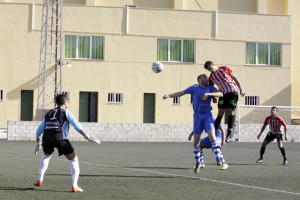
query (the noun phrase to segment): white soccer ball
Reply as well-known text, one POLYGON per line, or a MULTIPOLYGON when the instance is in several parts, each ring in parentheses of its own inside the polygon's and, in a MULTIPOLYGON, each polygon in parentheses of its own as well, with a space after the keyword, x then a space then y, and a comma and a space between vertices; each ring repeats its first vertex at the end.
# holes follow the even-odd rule
POLYGON ((161 62, 157 61, 153 63, 152 66, 152 70, 156 73, 157 73, 161 72, 164 68, 163 64, 161 62))

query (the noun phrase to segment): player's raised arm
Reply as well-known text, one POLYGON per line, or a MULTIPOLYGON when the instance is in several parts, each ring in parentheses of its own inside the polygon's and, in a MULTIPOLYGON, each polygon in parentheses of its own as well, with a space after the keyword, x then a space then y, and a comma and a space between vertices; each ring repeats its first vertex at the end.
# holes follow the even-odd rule
POLYGON ((170 98, 178 97, 182 96, 186 94, 184 91, 180 91, 180 92, 173 93, 168 95, 165 95, 162 97, 165 101, 165 99, 170 98))
POLYGON ((243 98, 245 96, 245 92, 244 92, 238 79, 235 75, 232 75, 232 78, 235 82, 239 89, 240 93, 240 94, 243 98))

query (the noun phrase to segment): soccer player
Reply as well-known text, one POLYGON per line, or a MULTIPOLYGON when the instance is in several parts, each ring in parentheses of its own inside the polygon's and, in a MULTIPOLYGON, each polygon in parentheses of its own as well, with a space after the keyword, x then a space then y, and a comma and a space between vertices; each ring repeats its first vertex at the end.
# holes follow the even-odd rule
POLYGON ((217 163, 221 161, 222 163, 222 169, 227 170, 228 166, 224 159, 220 149, 220 145, 216 139, 215 131, 214 126, 214 120, 212 116, 211 109, 212 111, 211 102, 211 97, 221 97, 222 93, 212 86, 208 84, 208 77, 204 74, 200 74, 197 78, 198 83, 182 91, 167 95, 163 95, 163 99, 178 97, 182 96, 186 94, 191 94, 194 112, 193 128, 194 136, 194 153, 196 162, 195 173, 199 173, 200 169, 200 154, 201 156, 200 141, 201 135, 204 129, 208 133, 211 144, 216 157, 217 163))
POLYGON ((223 116, 226 109, 228 108, 228 126, 226 138, 226 142, 231 142, 233 134, 233 129, 235 118, 235 110, 237 105, 238 99, 238 91, 237 87, 239 88, 240 94, 243 98, 245 94, 243 90, 239 81, 230 68, 226 66, 216 67, 212 61, 207 61, 204 66, 204 68, 211 72, 209 79, 209 84, 212 85, 216 84, 221 92, 223 93, 223 97, 219 98, 218 105, 218 115, 215 121, 215 128, 217 129, 220 125, 223 116))
POLYGON ((283 146, 281 127, 282 124, 284 128, 285 139, 287 142, 287 138, 286 131, 287 133, 286 124, 282 118, 278 116, 278 108, 274 106, 274 107, 271 108, 271 115, 266 118, 263 126, 258 136, 257 135, 258 140, 265 129, 268 123, 269 125, 269 131, 263 142, 261 146, 260 153, 260 158, 255 162, 258 163, 263 163, 263 157, 265 152, 266 146, 276 138, 277 140, 278 147, 280 150, 282 154, 283 158, 283 165, 287 165, 288 163, 286 156, 285 148, 283 146))
MULTIPOLYGON (((200 147, 201 151, 200 158, 200 168, 205 168, 204 158, 203 153, 203 149, 208 149, 212 148, 209 137, 208 136, 206 137, 200 141, 200 147)), ((226 145, 225 138, 225 131, 221 124, 220 126, 216 133, 216 139, 221 146, 224 147, 226 145)), ((193 130, 188 137, 188 139, 190 142, 193 135, 193 130)), ((222 163, 220 162, 216 164, 218 165, 222 165, 222 163)))
POLYGON ((51 110, 46 114, 38 128, 36 132, 36 138, 37 144, 35 150, 36 155, 41 147, 41 136, 44 155, 41 160, 38 180, 33 184, 36 186, 41 186, 43 181, 44 175, 48 167, 49 162, 52 154, 54 152, 54 148, 58 148, 59 156, 63 154, 71 163, 72 187, 72 192, 84 192, 77 184, 79 176, 80 171, 79 167, 78 158, 75 152, 73 147, 67 138, 70 123, 87 141, 96 143, 100 145, 100 141, 91 137, 85 133, 82 127, 74 117, 72 113, 65 108, 67 107, 66 96, 62 94, 58 94, 56 100, 57 108, 51 110))

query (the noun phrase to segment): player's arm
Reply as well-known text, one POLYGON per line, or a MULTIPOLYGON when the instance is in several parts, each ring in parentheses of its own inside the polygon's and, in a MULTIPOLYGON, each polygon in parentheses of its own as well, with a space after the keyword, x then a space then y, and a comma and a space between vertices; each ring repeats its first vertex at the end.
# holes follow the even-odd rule
POLYGON ((287 141, 288 140, 287 137, 287 129, 286 124, 283 120, 282 123, 283 127, 284 125, 284 130, 285 140, 287 141))
POLYGON ((257 135, 257 139, 259 139, 261 135, 264 131, 266 127, 267 124, 264 124, 263 127, 262 127, 260 132, 258 136, 257 135))
POLYGON ((163 98, 164 100, 168 98, 180 97, 186 94, 184 91, 180 91, 180 92, 173 93, 168 95, 164 95, 163 98))
POLYGON ((221 144, 223 148, 226 144, 225 139, 225 131, 223 127, 221 125, 220 128, 222 135, 222 144, 221 144))
POLYGON ((34 154, 37 155, 37 153, 41 148, 41 138, 44 131, 45 121, 45 119, 43 119, 36 132, 36 142, 37 142, 36 146, 34 150, 34 154))
POLYGON ((193 134, 193 130, 188 137, 188 140, 191 141, 193 134))
POLYGON ((245 92, 244 92, 238 79, 232 72, 230 75, 237 85, 239 89, 240 93, 240 94, 243 98, 245 96, 245 92))
POLYGON ((216 89, 211 93, 205 93, 204 96, 206 97, 210 96, 215 97, 223 97, 223 93, 216 89))
POLYGON ((67 119, 72 126, 73 126, 75 130, 81 134, 84 138, 90 142, 97 143, 95 144, 100 144, 100 140, 96 139, 98 138, 93 138, 88 135, 88 133, 87 135, 83 129, 82 125, 78 122, 70 111, 67 111, 67 119))

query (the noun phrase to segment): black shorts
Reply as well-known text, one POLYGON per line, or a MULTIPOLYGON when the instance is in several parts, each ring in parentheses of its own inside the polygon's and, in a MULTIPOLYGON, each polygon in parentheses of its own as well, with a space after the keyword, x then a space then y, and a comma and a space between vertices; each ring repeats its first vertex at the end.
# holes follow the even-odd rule
POLYGON ((42 143, 44 153, 51 155, 54 151, 54 148, 58 148, 57 149, 59 153, 59 156, 63 154, 63 155, 67 155, 72 153, 74 152, 74 148, 73 147, 69 141, 70 140, 57 140, 59 141, 44 142, 43 140, 43 145, 42 143))
POLYGON ((227 93, 222 96, 224 97, 220 97, 218 103, 218 108, 225 108, 223 109, 230 108, 235 109, 237 105, 238 99, 238 93, 236 92, 230 92, 232 93, 227 93))
POLYGON ((274 134, 270 132, 269 131, 265 139, 266 140, 269 142, 272 142, 276 137, 277 141, 279 141, 281 140, 282 142, 282 134, 274 134))

